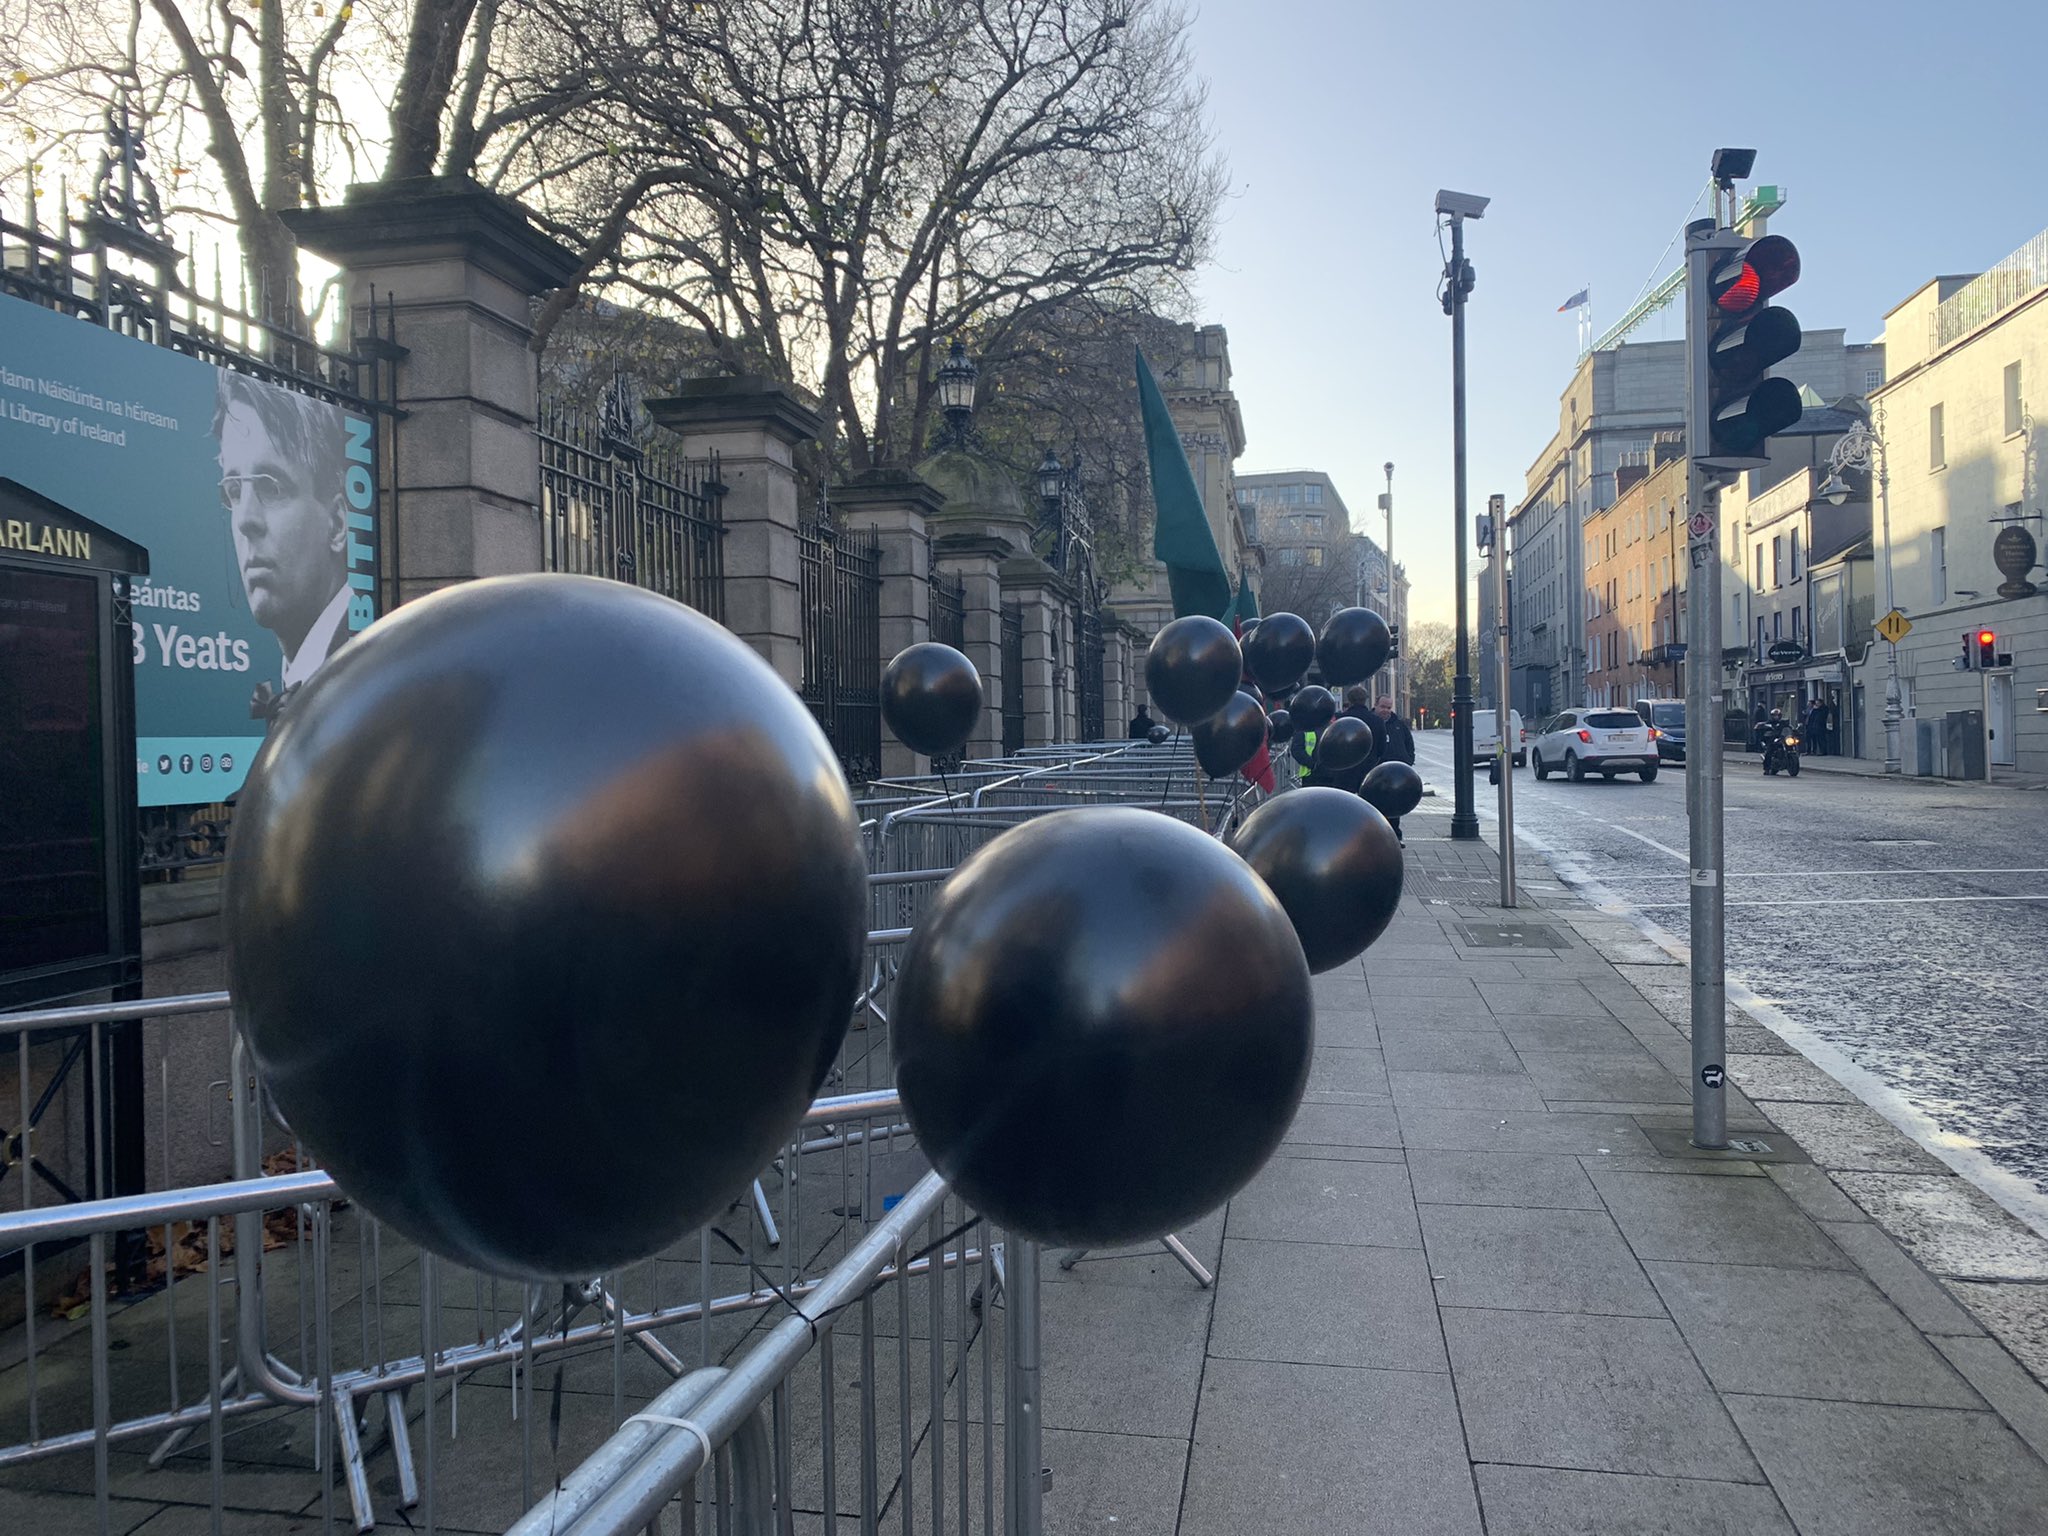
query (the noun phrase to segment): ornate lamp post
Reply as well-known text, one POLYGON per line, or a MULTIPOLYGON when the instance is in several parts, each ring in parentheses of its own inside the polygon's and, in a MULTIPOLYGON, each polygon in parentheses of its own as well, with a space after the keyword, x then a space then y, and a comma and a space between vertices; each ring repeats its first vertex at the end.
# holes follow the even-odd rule
POLYGON ((966 356, 963 342, 956 337, 951 344, 947 359, 937 370, 935 381, 939 403, 944 414, 951 447, 965 450, 969 424, 973 415, 978 367, 966 356))
MULTIPOLYGON (((1883 571, 1886 613, 1896 610, 1888 497, 1888 462, 1883 443, 1883 412, 1880 406, 1874 413, 1875 431, 1871 424, 1860 422, 1839 440, 1829 456, 1829 475, 1817 493, 1835 506, 1846 502, 1851 491, 1841 475, 1844 470, 1874 471, 1879 490, 1884 552, 1883 571)), ((1889 641, 1884 722, 1886 741, 1884 773, 1897 776, 1902 770, 1900 727, 1903 714, 1896 641, 1889 641)))

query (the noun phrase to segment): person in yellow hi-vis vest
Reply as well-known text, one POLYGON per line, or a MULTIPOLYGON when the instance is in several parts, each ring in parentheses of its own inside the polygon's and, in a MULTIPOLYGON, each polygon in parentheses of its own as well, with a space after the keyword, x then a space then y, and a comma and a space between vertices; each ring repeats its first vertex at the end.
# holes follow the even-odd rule
POLYGON ((1302 731, 1296 734, 1290 749, 1295 757, 1297 780, 1305 784, 1313 772, 1313 763, 1318 732, 1302 731))

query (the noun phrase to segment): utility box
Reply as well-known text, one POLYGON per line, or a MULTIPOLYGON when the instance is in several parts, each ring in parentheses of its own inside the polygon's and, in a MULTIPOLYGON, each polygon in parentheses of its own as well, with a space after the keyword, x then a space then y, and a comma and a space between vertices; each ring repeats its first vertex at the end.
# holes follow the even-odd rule
POLYGON ((1952 779, 1983 780, 1988 778, 1984 711, 1980 709, 1950 710, 1943 717, 1944 750, 1946 761, 1945 776, 1952 779))
POLYGON ((1943 723, 1937 720, 1908 717, 1903 724, 1911 730, 1902 742, 1903 749, 1909 756, 1903 770, 1909 775, 1927 777, 1943 776, 1945 770, 1943 749, 1944 733, 1943 723))

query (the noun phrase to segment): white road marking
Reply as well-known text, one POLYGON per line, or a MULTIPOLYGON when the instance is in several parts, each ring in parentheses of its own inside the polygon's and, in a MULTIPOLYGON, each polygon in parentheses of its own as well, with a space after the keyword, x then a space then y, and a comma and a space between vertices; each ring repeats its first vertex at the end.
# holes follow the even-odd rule
MULTIPOLYGON (((2013 895, 1993 894, 1906 897, 1816 898, 1723 900, 1726 907, 1833 906, 1866 904, 1889 905, 1984 902, 2031 902, 2048 901, 2048 893, 2013 895)), ((1642 910, 1689 908, 1687 902, 1651 902, 1635 904, 1642 910)))
MULTIPOLYGON (((1841 870, 1822 867, 1804 867, 1784 870, 1725 871, 1725 878, 1788 878, 1809 879, 1817 877, 1913 877, 1998 875, 2009 876, 2048 874, 2048 868, 2034 867, 2004 868, 1929 868, 1907 867, 1888 869, 1857 869, 1841 870)), ((1689 878, 1685 874, 1645 873, 1640 874, 1614 870, 1607 875, 1610 880, 1679 881, 1689 878)))

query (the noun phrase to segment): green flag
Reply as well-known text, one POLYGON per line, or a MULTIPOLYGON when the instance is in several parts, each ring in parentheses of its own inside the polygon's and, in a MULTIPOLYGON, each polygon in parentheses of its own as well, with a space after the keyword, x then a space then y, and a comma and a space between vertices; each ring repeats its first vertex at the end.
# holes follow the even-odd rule
POLYGON ((1241 573, 1239 589, 1228 618, 1237 627, 1261 617, 1256 597, 1249 588, 1248 574, 1241 573))
POLYGON ((1155 509, 1154 555, 1167 567, 1175 617, 1200 614, 1223 620, 1233 606, 1233 592, 1215 544, 1194 478, 1162 394, 1140 350, 1136 365, 1155 509))

